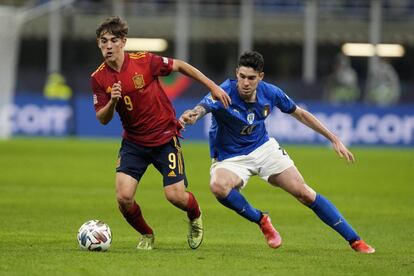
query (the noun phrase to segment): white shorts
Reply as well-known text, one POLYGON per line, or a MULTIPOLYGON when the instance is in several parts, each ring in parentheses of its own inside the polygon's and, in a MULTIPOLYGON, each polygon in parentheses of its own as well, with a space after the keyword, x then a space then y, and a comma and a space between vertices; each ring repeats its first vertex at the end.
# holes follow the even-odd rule
POLYGON ((286 151, 280 147, 278 142, 273 138, 269 138, 269 141, 268 141, 248 155, 242 155, 230 158, 220 161, 213 160, 210 170, 211 177, 213 176, 216 169, 223 168, 231 171, 242 179, 243 183, 241 188, 245 187, 250 177, 254 175, 260 176, 263 180, 268 181, 268 178, 272 175, 280 173, 295 164, 290 158, 286 151))

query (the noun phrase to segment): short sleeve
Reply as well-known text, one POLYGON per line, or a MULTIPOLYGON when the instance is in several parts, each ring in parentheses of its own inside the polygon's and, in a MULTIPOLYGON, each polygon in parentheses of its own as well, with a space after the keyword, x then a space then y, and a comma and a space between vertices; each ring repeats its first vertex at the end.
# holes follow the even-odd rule
POLYGON ((288 95, 284 93, 284 91, 279 88, 274 86, 273 88, 274 92, 275 102, 275 106, 279 108, 283 113, 293 113, 296 109, 296 104, 288 95))
POLYGON ((163 57, 150 53, 148 53, 150 60, 150 64, 151 72, 153 76, 165 76, 169 75, 172 71, 173 67, 173 59, 171 58, 163 57))
POLYGON ((216 103, 219 101, 214 100, 211 95, 211 93, 209 93, 197 104, 201 106, 202 106, 206 109, 207 113, 208 113, 217 108, 216 103))
MULTIPOLYGON (((210 111, 221 109, 219 108, 224 108, 223 104, 219 101, 218 100, 214 100, 210 92, 202 99, 198 105, 203 106, 207 111, 208 112, 212 112, 210 111)), ((230 94, 231 86, 231 82, 228 78, 227 80, 223 82, 220 86, 227 94, 230 94)))
POLYGON ((90 82, 93 93, 93 100, 94 108, 96 112, 103 108, 109 101, 110 99, 110 94, 105 92, 106 91, 102 88, 94 77, 91 77, 91 78, 90 82))

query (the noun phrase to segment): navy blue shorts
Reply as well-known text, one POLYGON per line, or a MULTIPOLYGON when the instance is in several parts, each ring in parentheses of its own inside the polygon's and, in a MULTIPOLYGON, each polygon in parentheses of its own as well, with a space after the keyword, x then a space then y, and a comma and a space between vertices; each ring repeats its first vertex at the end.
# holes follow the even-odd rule
POLYGON ((187 188, 187 181, 185 173, 184 162, 182 155, 182 150, 179 141, 177 137, 173 137, 169 143, 155 147, 145 147, 124 139, 122 140, 122 144, 119 152, 116 172, 122 172, 134 178, 139 182, 141 178, 150 164, 153 164, 156 169, 163 175, 163 182, 164 186, 170 185, 178 182, 184 180, 185 185, 187 188))

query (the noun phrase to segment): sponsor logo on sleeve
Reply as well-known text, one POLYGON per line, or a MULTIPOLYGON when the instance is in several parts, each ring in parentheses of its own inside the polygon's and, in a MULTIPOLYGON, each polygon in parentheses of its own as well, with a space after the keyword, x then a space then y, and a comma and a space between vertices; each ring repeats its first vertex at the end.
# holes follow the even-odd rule
POLYGON ((217 101, 218 100, 214 100, 212 97, 212 95, 209 95, 207 98, 208 101, 212 103, 216 103, 217 101))

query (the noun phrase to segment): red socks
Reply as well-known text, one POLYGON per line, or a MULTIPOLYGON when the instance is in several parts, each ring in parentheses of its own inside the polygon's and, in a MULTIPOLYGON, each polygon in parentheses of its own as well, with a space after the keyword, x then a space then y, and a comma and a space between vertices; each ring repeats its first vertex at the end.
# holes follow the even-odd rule
POLYGON ((194 219, 199 217, 201 213, 199 206, 194 196, 191 192, 188 192, 189 196, 188 202, 187 205, 187 216, 189 219, 190 220, 194 220, 194 219))
POLYGON ((119 207, 121 212, 129 224, 137 231, 142 234, 153 234, 153 230, 148 226, 143 217, 142 214, 141 210, 138 204, 134 201, 133 205, 127 210, 121 207, 122 206, 119 207))
MULTIPOLYGON (((128 210, 119 205, 119 209, 129 224, 137 231, 142 234, 153 234, 153 230, 151 228, 145 221, 140 208, 138 204, 134 201, 132 205, 128 210)), ((199 206, 194 196, 191 192, 188 191, 189 197, 186 209, 188 220, 193 220, 199 217, 201 213, 199 206)))

